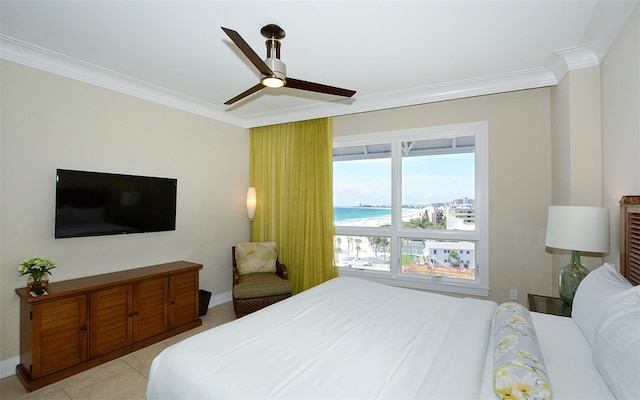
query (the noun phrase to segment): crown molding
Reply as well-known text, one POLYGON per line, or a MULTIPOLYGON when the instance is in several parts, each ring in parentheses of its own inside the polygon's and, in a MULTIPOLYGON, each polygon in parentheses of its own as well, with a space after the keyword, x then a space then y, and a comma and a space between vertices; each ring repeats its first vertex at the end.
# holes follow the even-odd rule
POLYGON ((175 92, 87 63, 5 36, 0 36, 0 58, 94 85, 123 93, 233 125, 246 128, 331 116, 346 115, 475 96, 554 85, 557 81, 552 73, 543 68, 440 84, 413 89, 335 101, 262 114, 241 115, 175 92))
POLYGON ((245 115, 139 80, 5 36, 0 34, 0 58, 154 102, 233 125, 246 128, 331 116, 345 115, 498 93, 556 85, 568 71, 593 66, 597 66, 638 2, 637 0, 619 2, 598 2, 591 21, 583 39, 584 45, 555 51, 544 67, 497 75, 439 84, 417 88, 310 105, 271 112, 245 115), (612 26, 604 23, 612 20, 617 21, 612 26))
POLYGON ((599 65, 599 60, 596 54, 591 50, 587 48, 579 46, 569 48, 555 51, 546 63, 545 68, 551 72, 555 77, 556 81, 560 82, 565 75, 571 70, 585 68, 599 65))
POLYGON ((588 26, 581 41, 581 45, 555 51, 544 66, 554 74, 558 82, 571 70, 590 67, 599 65, 622 28, 638 3, 638 0, 628 0, 624 1, 598 1, 588 26))
POLYGON ((600 63, 618 35, 620 31, 639 3, 639 0, 626 0, 622 1, 597 1, 593 14, 588 26, 582 39, 581 45, 592 50, 600 63))
POLYGON ((0 35, 0 58, 37 69, 122 93, 216 120, 238 126, 243 126, 243 119, 216 106, 152 84, 91 64, 36 46, 2 35, 0 35))
POLYGON ((313 106, 263 115, 245 117, 247 127, 252 127, 324 117, 328 115, 335 116, 360 113, 457 99, 556 85, 558 81, 553 73, 545 68, 539 68, 529 70, 434 85, 399 91, 360 97, 333 102, 317 107, 313 106))

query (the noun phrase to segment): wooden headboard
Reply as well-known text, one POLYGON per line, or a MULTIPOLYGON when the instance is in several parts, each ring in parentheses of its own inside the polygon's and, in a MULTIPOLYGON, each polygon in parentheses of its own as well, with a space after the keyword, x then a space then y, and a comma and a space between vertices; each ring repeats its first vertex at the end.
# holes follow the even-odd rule
POLYGON ((621 233, 620 238, 620 272, 634 285, 640 285, 640 196, 623 196, 620 201, 620 214, 621 218, 620 223, 620 229, 621 233))

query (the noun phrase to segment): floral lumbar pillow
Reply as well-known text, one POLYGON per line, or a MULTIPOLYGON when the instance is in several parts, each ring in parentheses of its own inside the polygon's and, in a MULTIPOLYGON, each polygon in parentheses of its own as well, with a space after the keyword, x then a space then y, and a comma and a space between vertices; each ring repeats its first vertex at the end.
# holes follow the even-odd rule
POLYGON ((494 316, 494 390, 500 399, 552 399, 552 391, 531 317, 528 310, 518 303, 509 302, 499 305, 494 316))
POLYGON ((241 243, 236 245, 235 253, 236 261, 240 275, 262 272, 276 272, 277 246, 276 242, 253 242, 249 243, 241 243))

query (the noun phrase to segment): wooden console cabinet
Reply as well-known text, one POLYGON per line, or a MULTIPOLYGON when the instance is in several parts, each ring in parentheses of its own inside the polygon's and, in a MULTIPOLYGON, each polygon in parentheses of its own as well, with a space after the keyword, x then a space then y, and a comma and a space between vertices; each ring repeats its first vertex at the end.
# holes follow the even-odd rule
POLYGON ((15 290, 20 298, 20 362, 15 372, 27 391, 31 391, 185 331, 201 325, 199 317, 199 271, 203 265, 183 261, 169 263, 66 281, 50 283, 45 296, 33 297, 26 287, 15 290))

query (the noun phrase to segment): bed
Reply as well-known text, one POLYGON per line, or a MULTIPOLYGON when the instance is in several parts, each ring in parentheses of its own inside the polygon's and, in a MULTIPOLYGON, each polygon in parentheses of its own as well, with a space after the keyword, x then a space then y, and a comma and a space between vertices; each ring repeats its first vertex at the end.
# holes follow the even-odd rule
MULTIPOLYGON (((491 301, 454 297, 388 286, 356 278, 339 277, 250 315, 193 336, 164 350, 152 363, 147 391, 147 399, 411 399, 466 399, 527 398, 585 399, 640 398, 640 283, 633 276, 640 276, 640 264, 631 256, 625 256, 623 275, 612 264, 605 264, 588 275, 577 290, 572 318, 529 312, 517 303, 497 304, 491 301)), ((637 210, 623 205, 621 214, 624 235, 621 239, 621 254, 640 254, 640 241, 626 241, 630 231, 639 227, 629 227, 626 219, 637 210)))

